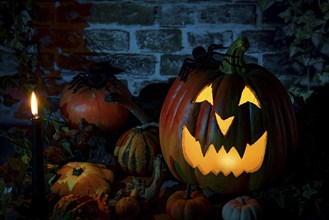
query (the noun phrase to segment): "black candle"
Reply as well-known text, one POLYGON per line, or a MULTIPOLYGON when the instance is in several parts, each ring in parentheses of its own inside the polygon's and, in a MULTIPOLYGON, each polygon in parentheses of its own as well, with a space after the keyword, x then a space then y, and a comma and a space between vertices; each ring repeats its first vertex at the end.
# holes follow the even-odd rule
POLYGON ((43 149, 42 125, 41 117, 38 114, 38 109, 37 100, 34 92, 32 92, 31 105, 31 111, 33 116, 31 120, 32 120, 32 212, 35 218, 33 219, 47 219, 46 214, 47 216, 47 207, 45 191, 44 163, 43 149))

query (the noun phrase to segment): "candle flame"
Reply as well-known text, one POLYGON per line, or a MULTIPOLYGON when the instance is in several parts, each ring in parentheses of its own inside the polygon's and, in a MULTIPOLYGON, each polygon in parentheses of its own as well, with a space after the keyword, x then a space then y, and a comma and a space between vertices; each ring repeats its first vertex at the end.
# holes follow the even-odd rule
POLYGON ((36 96, 34 92, 32 92, 31 101, 31 111, 33 115, 34 116, 38 116, 38 107, 37 100, 36 96))

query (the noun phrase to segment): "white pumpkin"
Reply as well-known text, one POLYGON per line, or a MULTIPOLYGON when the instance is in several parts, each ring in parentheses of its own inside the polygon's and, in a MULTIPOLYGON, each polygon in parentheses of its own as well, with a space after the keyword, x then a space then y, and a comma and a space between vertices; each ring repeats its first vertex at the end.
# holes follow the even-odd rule
POLYGON ((224 220, 257 220, 261 219, 261 216, 262 208, 259 202, 255 199, 244 195, 245 196, 240 196, 233 199, 227 202, 223 207, 222 212, 222 216, 224 220))

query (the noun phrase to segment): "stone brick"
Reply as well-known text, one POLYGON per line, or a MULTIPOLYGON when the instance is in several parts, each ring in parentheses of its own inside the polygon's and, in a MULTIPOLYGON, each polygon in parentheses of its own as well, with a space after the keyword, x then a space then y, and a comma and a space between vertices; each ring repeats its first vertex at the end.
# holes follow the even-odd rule
POLYGON ((75 53, 63 53, 65 54, 60 54, 58 57, 58 61, 57 65, 58 65, 60 69, 65 69, 74 71, 83 72, 87 71, 90 66, 92 62, 93 61, 88 60, 88 56, 92 55, 91 54, 75 53))
POLYGON ((59 6, 56 11, 56 23, 71 23, 76 24, 80 23, 82 24, 86 24, 86 22, 85 17, 90 15, 90 11, 92 4, 79 4, 78 2, 74 1, 61 1, 60 5, 59 6))
POLYGON ((275 31, 273 30, 260 30, 255 31, 244 31, 240 34, 244 36, 249 40, 250 44, 249 52, 276 52, 282 49, 282 45, 278 42, 275 41, 275 31))
POLYGON ((176 55, 166 54, 161 56, 160 67, 160 74, 163 75, 170 75, 175 76, 175 77, 179 75, 180 70, 185 58, 192 58, 192 55, 176 55))
POLYGON ((64 49, 68 49, 78 51, 84 51, 85 46, 85 42, 83 34, 83 30, 79 29, 63 29, 59 28, 54 30, 55 34, 56 32, 56 46, 61 48, 64 49))
POLYGON ((197 12, 196 8, 191 6, 187 4, 167 4, 159 7, 158 23, 162 26, 166 26, 171 25, 171 26, 176 25, 193 25, 195 22, 195 15, 197 12))
POLYGON ((206 7, 200 9, 198 17, 198 22, 202 23, 213 24, 228 24, 233 23, 235 24, 254 25, 256 24, 256 6, 252 4, 246 4, 238 3, 240 4, 220 5, 221 4, 215 5, 209 5, 206 7))
POLYGON ((285 75, 294 75, 293 72, 294 71, 289 71, 289 67, 287 65, 287 57, 283 54, 267 54, 263 55, 263 67, 264 67, 270 71, 275 75, 278 77, 285 75))
POLYGON ((31 12, 31 17, 33 18, 32 22, 32 26, 37 27, 35 26, 44 25, 50 25, 54 23, 54 9, 53 4, 48 2, 46 3, 38 3, 38 4, 34 2, 33 6, 33 10, 31 12))
POLYGON ((84 31, 84 35, 86 39, 88 47, 91 50, 97 50, 101 51, 105 50, 122 51, 128 51, 129 49, 129 33, 125 31, 118 30, 96 29, 87 29, 84 31))
POLYGON ((201 32, 196 33, 190 32, 187 33, 189 47, 190 46, 194 48, 198 46, 202 46, 205 48, 206 48, 211 44, 217 44, 225 46, 229 46, 232 41, 233 34, 232 31, 227 31, 220 33, 216 32, 212 33, 207 31, 204 31, 204 33, 199 33, 201 32))
POLYGON ((107 2, 105 3, 98 3, 93 5, 91 9, 91 15, 87 17, 87 21, 91 22, 100 23, 109 23, 127 25, 153 25, 155 20, 154 11, 154 6, 142 3, 134 3, 130 2, 122 3, 113 3, 107 2))
POLYGON ((173 52, 181 50, 182 46, 182 40, 181 31, 178 29, 164 29, 160 30, 144 30, 136 31, 136 40, 137 44, 141 50, 145 50, 163 52, 173 52))

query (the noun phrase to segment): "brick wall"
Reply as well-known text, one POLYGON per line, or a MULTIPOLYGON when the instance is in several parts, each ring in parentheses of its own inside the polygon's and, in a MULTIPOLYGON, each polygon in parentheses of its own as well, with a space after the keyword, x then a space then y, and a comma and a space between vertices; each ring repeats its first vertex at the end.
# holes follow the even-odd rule
POLYGON ((282 57, 280 49, 274 42, 274 38, 276 23, 268 16, 262 14, 255 0, 244 1, 228 0, 198 1, 194 0, 174 1, 96 1, 81 0, 77 1, 50 1, 34 0, 35 6, 33 25, 36 30, 41 62, 49 84, 61 81, 67 82, 79 72, 86 70, 91 61, 101 61, 108 60, 115 66, 126 70, 117 77, 126 83, 133 95, 138 95, 141 88, 153 82, 167 81, 169 78, 177 76, 184 58, 191 56, 192 50, 197 46, 207 47, 212 43, 221 44, 227 46, 240 35, 245 35, 252 45, 247 54, 247 60, 264 66, 275 73, 284 83, 292 77, 280 71, 280 64, 282 57))
MULTIPOLYGON (((198 0, 155 0, 151 1, 97 0, 33 0, 32 25, 34 32, 34 46, 31 51, 36 53, 39 62, 41 75, 47 91, 45 96, 56 103, 64 85, 72 79, 76 74, 86 71, 93 62, 108 61, 113 65, 125 70, 116 77, 125 83, 133 95, 137 96, 143 87, 151 83, 166 82, 170 79, 177 76, 184 59, 191 56, 192 50, 198 46, 208 47, 211 43, 222 44, 226 47, 241 34, 249 39, 251 46, 246 55, 246 61, 260 64, 274 73, 288 89, 297 77, 284 69, 282 65, 285 59, 281 48, 275 41, 276 27, 282 25, 282 21, 276 16, 280 10, 279 3, 262 13, 255 0, 210 0, 206 1, 198 0)), ((28 97, 15 97, 20 102, 8 107, 0 103, 1 120, 5 123, 16 123, 22 115, 17 116, 17 112, 23 112, 28 120, 29 104, 28 97)), ((3 60, 0 64, 0 75, 12 75, 17 74, 17 59, 13 51, 0 47, 3 60)))

